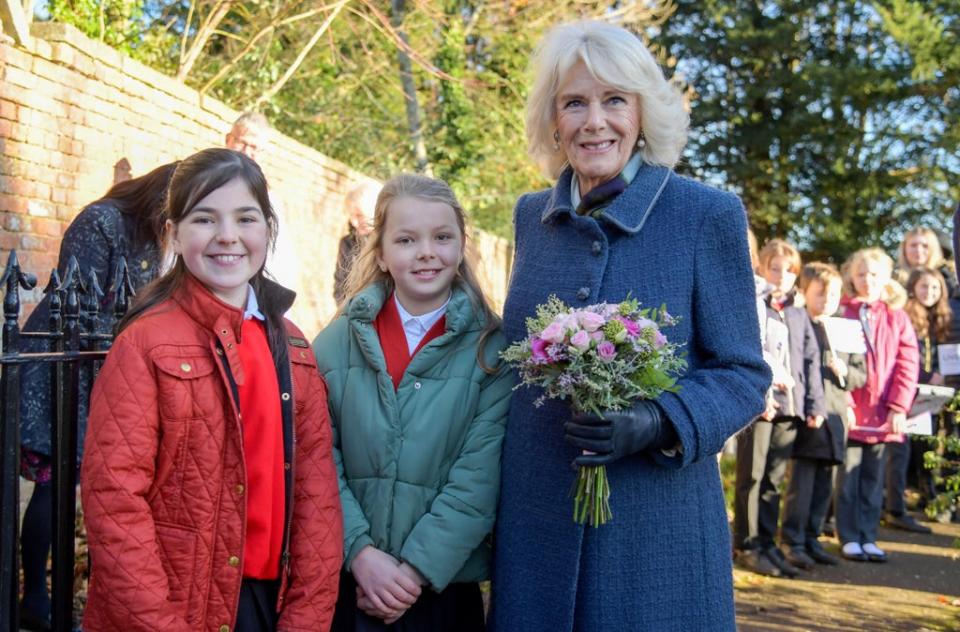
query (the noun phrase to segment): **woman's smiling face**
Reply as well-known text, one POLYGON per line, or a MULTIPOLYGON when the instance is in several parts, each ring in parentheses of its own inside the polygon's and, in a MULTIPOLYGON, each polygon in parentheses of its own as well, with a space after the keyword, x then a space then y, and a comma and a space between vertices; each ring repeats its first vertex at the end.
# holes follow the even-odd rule
POLYGON ((640 133, 639 97, 606 84, 594 77, 582 62, 578 62, 568 71, 560 84, 555 101, 557 129, 561 148, 579 180, 580 194, 584 195, 594 187, 612 179, 621 172, 632 155, 640 133))

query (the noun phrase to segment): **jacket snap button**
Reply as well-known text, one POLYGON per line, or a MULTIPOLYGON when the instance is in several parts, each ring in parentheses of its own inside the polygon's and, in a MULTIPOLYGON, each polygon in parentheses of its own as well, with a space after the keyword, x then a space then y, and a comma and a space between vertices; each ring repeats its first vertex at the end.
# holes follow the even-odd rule
POLYGON ((284 401, 288 401, 290 398, 290 394, 285 392, 286 393, 282 393, 281 398, 284 401))
POLYGON ((239 566, 240 560, 237 556, 231 556, 228 560, 228 564, 232 567, 236 567, 239 566))
POLYGON ((185 362, 180 365, 181 370, 185 372, 190 372, 192 368, 190 364, 185 362))
POLYGON ((577 298, 580 300, 587 300, 590 296, 590 287, 581 287, 577 292, 577 298))
POLYGON ((286 470, 290 470, 291 465, 288 461, 287 463, 284 463, 284 469, 286 470))
POLYGON ((228 330, 226 329, 222 329, 220 333, 223 335, 227 335, 228 334, 228 330))
POLYGON ((245 490, 244 485, 242 484, 238 484, 235 488, 238 496, 242 496, 245 490))
POLYGON ((421 382, 418 381, 414 383, 414 387, 416 390, 420 390, 422 387, 422 386, 421 382))
POLYGON ((300 358, 305 359, 306 357, 306 352, 301 351, 300 354, 300 358))
POLYGON ((603 247, 601 241, 594 241, 591 246, 591 251, 593 255, 598 256, 602 253, 603 247))
POLYGON ((216 354, 219 356, 223 356, 223 351, 221 348, 217 348, 216 350, 216 354))
POLYGON ((228 343, 227 346, 228 349, 232 349, 233 347, 233 343, 228 343))
POLYGON ((221 625, 218 630, 218 632, 230 632, 230 629, 228 625, 221 625))
POLYGON ((141 261, 140 266, 142 270, 147 270, 149 267, 149 261, 145 259, 141 261))

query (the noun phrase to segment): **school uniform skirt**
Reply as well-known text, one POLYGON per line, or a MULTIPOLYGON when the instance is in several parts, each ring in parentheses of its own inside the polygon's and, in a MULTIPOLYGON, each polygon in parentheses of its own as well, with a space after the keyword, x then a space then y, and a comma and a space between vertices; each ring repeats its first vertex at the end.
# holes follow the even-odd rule
POLYGON ((408 609, 402 617, 391 625, 387 625, 380 619, 366 615, 356 606, 356 583, 350 573, 342 572, 338 597, 331 632, 485 632, 483 602, 478 583, 451 583, 441 594, 425 588, 416 603, 408 609))
POLYGON ((243 578, 241 585, 241 590, 238 603, 237 617, 234 632, 275 632, 278 620, 276 609, 279 585, 279 580, 261 580, 249 578, 243 578))

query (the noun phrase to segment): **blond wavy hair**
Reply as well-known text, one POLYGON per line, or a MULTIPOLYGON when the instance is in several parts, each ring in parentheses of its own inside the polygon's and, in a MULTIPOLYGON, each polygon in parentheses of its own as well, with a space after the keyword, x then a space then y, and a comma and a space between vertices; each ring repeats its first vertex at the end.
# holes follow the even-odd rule
POLYGON ((668 81, 648 48, 636 35, 621 27, 597 21, 581 21, 554 27, 549 31, 539 45, 533 59, 534 83, 528 98, 526 112, 526 130, 529 152, 548 177, 557 178, 569 162, 562 147, 557 147, 554 138, 557 114, 556 99, 559 88, 569 70, 582 61, 590 73, 602 83, 638 97, 642 130, 647 143, 639 151, 645 163, 673 168, 687 142, 689 119, 679 89, 668 81))

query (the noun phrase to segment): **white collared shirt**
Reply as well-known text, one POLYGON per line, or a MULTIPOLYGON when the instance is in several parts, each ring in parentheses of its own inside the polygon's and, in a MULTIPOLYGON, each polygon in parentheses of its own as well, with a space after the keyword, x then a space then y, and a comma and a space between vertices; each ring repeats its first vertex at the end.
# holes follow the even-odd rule
POLYGON ((437 309, 422 315, 416 316, 409 313, 401 304, 394 292, 394 299, 404 331, 408 347, 408 353, 412 356, 422 340, 428 332, 445 313, 449 298, 437 309))
POLYGON ((247 320, 255 318, 261 321, 265 321, 265 317, 259 309, 259 305, 253 288, 248 283, 248 290, 247 301, 244 313, 244 319, 247 320))

